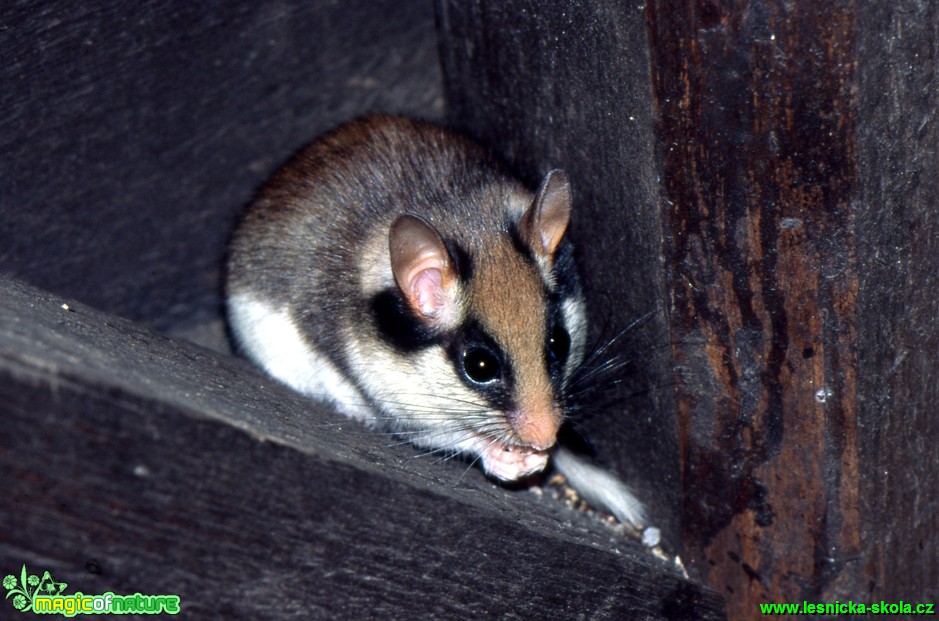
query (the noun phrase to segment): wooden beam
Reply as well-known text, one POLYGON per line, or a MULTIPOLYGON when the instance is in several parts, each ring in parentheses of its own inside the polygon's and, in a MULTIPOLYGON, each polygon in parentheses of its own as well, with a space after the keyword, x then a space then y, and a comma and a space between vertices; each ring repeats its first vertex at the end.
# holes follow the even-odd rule
POLYGON ((935 62, 939 39, 939 6, 927 0, 899 3, 859 2, 856 8, 858 193, 853 201, 860 283, 858 305, 858 407, 860 435, 859 502, 863 520, 861 571, 857 585, 871 600, 939 602, 939 449, 939 374, 936 369, 939 346, 939 200, 935 187, 939 172, 939 126, 936 121, 939 98, 939 65, 935 62))
POLYGON ((5 491, 0 507, 0 574, 16 573, 23 564, 69 584, 68 593, 179 594, 183 613, 203 619, 260 618, 448 618, 529 617, 621 619, 722 619, 720 598, 681 577, 675 569, 589 516, 568 509, 546 495, 501 489, 464 464, 425 456, 391 438, 364 429, 270 381, 244 362, 139 328, 131 323, 8 279, 0 279, 0 467, 5 491))
POLYGON ((795 5, 773 1, 674 3, 654 1, 647 6, 653 75, 660 126, 668 277, 682 457, 684 541, 700 577, 727 596, 730 618, 752 618, 760 602, 928 600, 936 598, 937 452, 926 448, 939 438, 928 403, 934 403, 937 389, 933 362, 937 349, 936 301, 925 294, 937 278, 935 195, 918 189, 908 171, 935 173, 933 63, 917 59, 936 45, 936 11, 928 2, 896 6, 844 1, 795 5))
POLYGON ((106 8, 63 0, 24 0, 1 3, 0 70, 0 178, 4 179, 0 246, 4 272, 43 288, 80 299, 96 307, 166 330, 217 315, 224 249, 238 217, 265 179, 300 147, 337 124, 367 112, 382 111, 440 119, 444 115, 431 0, 313 0, 260 3, 250 0, 230 0, 217 5, 157 0, 113 1, 106 8))

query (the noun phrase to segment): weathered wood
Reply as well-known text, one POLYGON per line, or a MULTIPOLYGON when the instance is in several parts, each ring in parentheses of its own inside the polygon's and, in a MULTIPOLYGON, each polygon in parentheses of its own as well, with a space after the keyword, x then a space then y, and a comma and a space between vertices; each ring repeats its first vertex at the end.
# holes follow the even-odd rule
POLYGON ((673 346, 676 364, 686 371, 679 376, 677 399, 683 461, 685 542, 706 582, 727 591, 731 618, 750 618, 759 602, 837 599, 833 580, 859 557, 856 307, 858 280, 850 207, 856 188, 854 15, 847 1, 795 6, 772 2, 687 4, 680 10, 668 2, 649 3, 653 75, 660 117, 673 346))
POLYGON ((769 1, 674 3, 654 1, 648 5, 652 71, 660 120, 667 264, 672 299, 671 318, 682 456, 684 541, 700 577, 727 596, 730 618, 752 618, 760 601, 928 601, 936 597, 939 487, 935 486, 937 426, 927 404, 935 402, 937 383, 933 368, 939 336, 933 287, 939 265, 934 191, 918 189, 914 176, 935 173, 933 118, 936 98, 934 62, 916 60, 936 48, 937 15, 929 2, 900 6, 848 1, 796 4, 769 1))
POLYGON ((939 102, 939 4, 925 0, 900 3, 859 2, 857 6, 857 122, 858 194, 853 201, 859 271, 858 326, 858 424, 861 431, 859 484, 862 518, 863 573, 858 585, 874 600, 939 601, 939 417, 936 412, 939 399, 939 206, 935 180, 939 177, 939 126, 935 120, 939 102))
POLYGON ((0 469, 4 474, 0 516, 0 573, 12 573, 24 563, 70 584, 68 593, 179 593, 184 614, 201 619, 372 618, 475 618, 722 619, 720 598, 678 576, 676 570, 594 520, 544 496, 499 488, 462 464, 417 457, 414 449, 363 429, 271 382, 244 362, 138 328, 128 322, 69 301, 12 281, 0 279, 0 469))
POLYGON ((322 0, 270 3, 236 0, 215 4, 145 0, 87 4, 58 0, 20 0, 0 3, 0 189, 0 255, 3 271, 40 286, 161 328, 218 315, 222 254, 235 220, 261 183, 301 145, 340 122, 370 111, 396 112, 423 117, 442 118, 442 95, 431 0, 322 0))

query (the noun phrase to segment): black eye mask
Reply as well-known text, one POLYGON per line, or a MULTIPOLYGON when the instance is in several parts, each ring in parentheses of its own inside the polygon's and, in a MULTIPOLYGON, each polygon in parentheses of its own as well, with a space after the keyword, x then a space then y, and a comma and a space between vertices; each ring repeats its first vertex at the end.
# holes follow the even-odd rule
POLYGON ((504 411, 510 410, 514 403, 512 397, 515 381, 514 372, 510 362, 500 346, 496 342, 475 320, 469 320, 453 334, 447 346, 447 351, 457 374, 466 386, 484 397, 492 407, 504 411))

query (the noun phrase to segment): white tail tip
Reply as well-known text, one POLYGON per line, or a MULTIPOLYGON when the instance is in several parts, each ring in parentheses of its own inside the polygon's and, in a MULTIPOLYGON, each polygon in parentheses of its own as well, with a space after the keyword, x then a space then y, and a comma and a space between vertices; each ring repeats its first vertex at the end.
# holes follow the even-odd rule
POLYGON ((646 515, 643 505, 633 494, 629 487, 616 476, 590 463, 583 458, 562 447, 555 451, 553 458, 554 467, 567 479, 569 485, 594 508, 608 512, 622 522, 642 531, 645 525, 646 515))

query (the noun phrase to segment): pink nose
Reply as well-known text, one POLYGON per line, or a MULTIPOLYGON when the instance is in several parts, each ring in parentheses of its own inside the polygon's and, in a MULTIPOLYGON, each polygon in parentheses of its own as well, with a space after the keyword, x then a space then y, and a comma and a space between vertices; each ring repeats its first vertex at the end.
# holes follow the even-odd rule
POLYGON ((520 441, 539 451, 546 450, 555 444, 560 422, 560 417, 553 406, 552 408, 541 408, 528 412, 518 411, 512 414, 510 422, 520 441))

